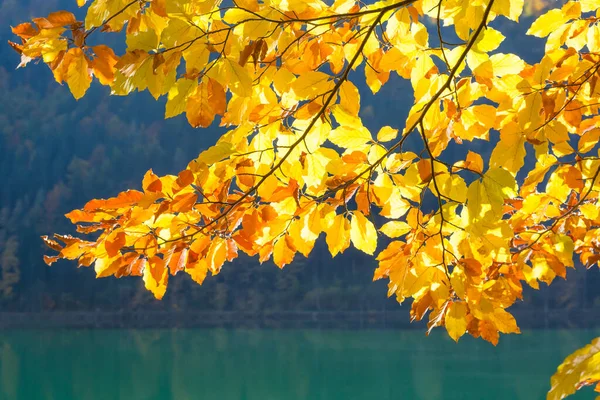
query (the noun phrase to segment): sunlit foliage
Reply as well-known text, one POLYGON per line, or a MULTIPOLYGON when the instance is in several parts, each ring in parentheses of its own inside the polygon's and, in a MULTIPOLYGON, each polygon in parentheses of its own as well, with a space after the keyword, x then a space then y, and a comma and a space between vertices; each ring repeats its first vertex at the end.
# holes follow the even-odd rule
POLYGON ((593 342, 583 348, 578 350, 566 358, 558 368, 556 373, 551 377, 551 388, 546 399, 551 400, 557 400, 562 399, 574 393, 579 389, 588 385, 595 385, 595 391, 600 393, 600 338, 596 338, 593 342))
POLYGON ((333 257, 351 246, 375 257, 380 262, 373 279, 389 279, 389 292, 401 302, 412 297, 411 318, 418 321, 428 315, 429 330, 442 325, 456 341, 466 332, 496 344, 500 333, 519 333, 516 321, 506 309, 522 297, 523 283, 537 289, 540 281, 548 284, 574 266, 575 256, 588 268, 600 260, 599 172, 600 104, 600 0, 569 1, 540 15, 526 33, 545 39, 545 56, 534 65, 498 49, 505 37, 492 21, 502 18, 518 22, 524 6, 522 0, 425 0, 381 1, 366 5, 353 0, 323 1, 242 0, 232 3, 190 0, 96 0, 90 3, 82 23, 70 12, 60 11, 12 28, 22 41, 10 45, 21 54, 21 67, 38 58, 48 65, 58 83, 66 83, 76 99, 83 97, 95 78, 116 96, 147 90, 156 98, 167 97, 165 118, 184 114, 194 127, 208 127, 216 121, 230 130, 177 175, 158 176, 149 170, 143 178, 142 191, 130 190, 106 200, 94 200, 66 215, 82 234, 92 234, 92 240, 60 235, 43 239, 58 255, 45 257, 49 265, 59 259, 77 260, 80 266, 94 266, 97 277, 134 275, 143 277, 147 289, 162 299, 171 276, 183 271, 199 284, 242 253, 285 267, 299 254, 308 257, 322 233, 333 257), (371 132, 362 124, 360 87, 364 82, 375 94, 395 74, 412 83, 414 102, 407 119, 371 132), (98 43, 106 32, 124 32, 126 51, 119 55, 110 47, 98 43), (494 149, 488 160, 478 153, 482 140, 494 149), (408 141, 421 143, 419 150, 406 149, 408 141))

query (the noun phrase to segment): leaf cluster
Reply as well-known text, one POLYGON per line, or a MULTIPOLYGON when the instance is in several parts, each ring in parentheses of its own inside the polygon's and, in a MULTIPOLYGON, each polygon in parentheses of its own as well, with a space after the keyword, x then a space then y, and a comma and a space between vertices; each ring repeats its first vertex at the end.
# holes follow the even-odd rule
POLYGON ((516 321, 507 309, 522 297, 523 284, 536 288, 566 274, 576 255, 587 268, 599 262, 600 215, 598 205, 600 162, 597 143, 600 136, 600 3, 596 0, 569 1, 537 18, 527 34, 546 38, 544 58, 533 64, 499 50, 505 35, 492 26, 497 17, 517 21, 523 9, 523 0, 385 0, 366 5, 352 0, 338 0, 330 5, 322 1, 238 0, 231 7, 214 0, 95 0, 88 6, 85 21, 77 21, 71 12, 60 11, 12 28, 22 42, 10 44, 22 55, 21 66, 39 58, 50 67, 57 82, 65 82, 76 98, 83 97, 94 78, 117 96, 147 89, 155 98, 166 97, 165 118, 184 114, 193 127, 206 127, 216 122, 230 130, 177 175, 158 176, 149 170, 142 180, 142 191, 129 190, 107 200, 94 200, 66 215, 82 234, 95 234, 92 240, 60 235, 43 239, 58 255, 45 257, 49 264, 59 259, 78 260, 79 266, 94 266, 97 276, 142 276, 147 289, 162 299, 172 275, 186 272, 199 284, 243 253, 285 267, 299 254, 308 257, 322 233, 333 257, 351 247, 375 256, 379 264, 373 279, 389 279, 388 293, 400 302, 412 297, 411 319, 429 319, 429 330, 443 325, 455 341, 467 333, 496 344, 500 333, 519 333, 516 321), (408 118, 396 127, 384 126, 375 134, 365 127, 360 116, 361 97, 355 77, 361 77, 375 94, 394 74, 411 82, 414 100, 408 118), (90 34, 125 31, 126 52, 119 56, 107 45, 87 45, 90 34), (492 156, 486 160, 476 151, 478 141, 491 142, 492 156), (421 151, 408 151, 404 146, 411 136, 421 141, 421 151), (464 148, 464 160, 450 161, 451 148, 464 148), (424 205, 426 197, 434 197, 437 206, 430 212, 424 205), (536 157, 535 168, 525 168, 526 156, 536 157))

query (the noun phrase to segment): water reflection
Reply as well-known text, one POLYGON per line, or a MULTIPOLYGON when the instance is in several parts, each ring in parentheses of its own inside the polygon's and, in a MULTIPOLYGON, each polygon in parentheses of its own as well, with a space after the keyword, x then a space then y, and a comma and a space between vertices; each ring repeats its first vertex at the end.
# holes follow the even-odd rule
MULTIPOLYGON (((439 399, 542 399, 548 388, 549 378, 562 358, 600 334, 596 331, 530 331, 518 336, 503 337, 497 348, 481 341, 466 338, 456 345, 441 331, 426 339, 421 331, 362 331, 240 330, 209 329, 205 330, 146 330, 16 331, 0 332, 0 399, 42 399, 78 400, 95 399, 178 399, 261 400, 439 399)), ((579 398, 587 398, 591 392, 583 392, 579 398)))

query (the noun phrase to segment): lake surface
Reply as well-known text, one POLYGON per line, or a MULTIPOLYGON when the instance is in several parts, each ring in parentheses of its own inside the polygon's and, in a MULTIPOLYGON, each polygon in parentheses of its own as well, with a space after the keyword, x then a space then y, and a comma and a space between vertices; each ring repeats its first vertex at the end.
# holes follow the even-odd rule
MULTIPOLYGON (((464 337, 457 345, 439 330, 427 338, 420 330, 391 331, 282 330, 180 329, 176 330, 42 330, 0 331, 0 400, 35 400, 39 399, 74 400, 99 399, 106 400, 171 399, 260 400, 449 399, 543 399, 549 386, 549 378, 566 355, 600 335, 600 331, 542 330, 525 332, 521 335, 503 336, 496 348, 485 342, 464 337)), ((594 398, 592 389, 588 388, 572 399, 594 398)))

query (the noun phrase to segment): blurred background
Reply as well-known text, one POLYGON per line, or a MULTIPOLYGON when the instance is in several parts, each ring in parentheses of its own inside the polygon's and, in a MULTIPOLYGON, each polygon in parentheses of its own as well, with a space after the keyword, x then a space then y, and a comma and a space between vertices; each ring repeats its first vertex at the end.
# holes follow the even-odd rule
MULTIPOLYGON (((273 264, 242 257, 225 266, 219 275, 207 278, 201 287, 182 274, 171 280, 164 301, 156 301, 138 278, 96 279, 94 271, 63 261, 47 267, 41 259, 47 251, 39 236, 74 232, 64 214, 93 198, 107 198, 129 188, 140 189, 143 173, 151 168, 158 174, 178 173, 192 159, 215 142, 223 131, 217 127, 193 130, 183 116, 164 121, 164 102, 155 102, 148 93, 136 93, 124 98, 110 97, 107 89, 95 83, 84 98, 76 103, 65 86, 57 85, 45 64, 16 69, 20 57, 5 42, 14 39, 9 26, 61 9, 77 12, 75 0, 0 0, 0 399, 167 398, 275 399, 500 398, 543 398, 551 374, 563 357, 594 337, 600 299, 598 268, 569 270, 567 282, 559 278, 550 288, 525 289, 525 300, 512 308, 525 334, 502 339, 498 348, 468 338, 455 345, 441 331, 425 339, 424 324, 409 324, 409 306, 387 298, 386 281, 372 282, 375 260, 353 249, 332 260, 323 242, 316 246, 309 260, 299 257, 282 271, 273 264), (65 328, 107 328, 103 330, 61 330, 65 328), (192 334, 187 328, 205 328, 192 334), (279 332, 272 328, 294 328, 279 332)), ((362 84, 363 121, 375 131, 383 124, 400 127, 412 101, 411 87, 396 76, 375 97, 362 84)), ((502 32, 516 32, 502 44, 504 52, 515 52, 530 63, 540 59, 544 43, 522 36, 532 20, 526 16, 520 26, 502 19, 502 32)), ((534 15, 544 8, 544 1, 528 1, 527 12, 534 15)), ((477 151, 488 155, 492 151, 481 142, 477 151)))

